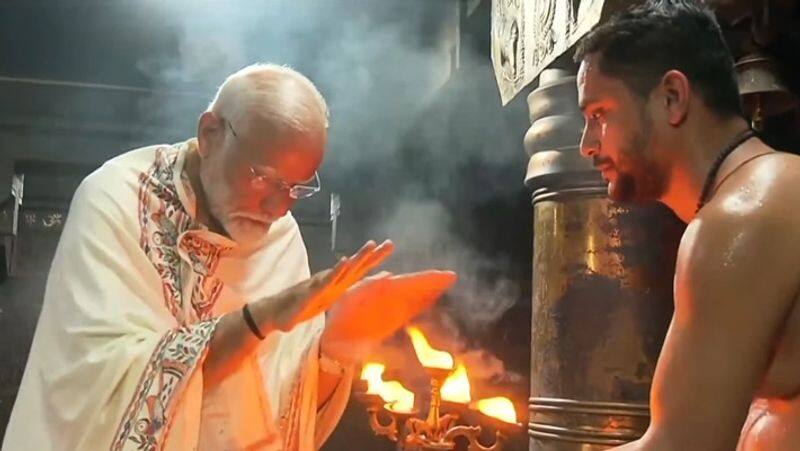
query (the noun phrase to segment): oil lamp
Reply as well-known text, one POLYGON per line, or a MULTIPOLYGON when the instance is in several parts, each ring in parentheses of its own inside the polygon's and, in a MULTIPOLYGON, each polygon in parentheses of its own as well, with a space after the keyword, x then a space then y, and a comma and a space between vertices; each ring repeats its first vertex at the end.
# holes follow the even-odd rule
POLYGON ((509 435, 523 431, 522 425, 517 423, 514 406, 509 399, 500 397, 472 401, 467 370, 463 363, 455 364, 452 354, 432 348, 421 330, 410 326, 407 331, 419 360, 430 380, 430 399, 426 417, 420 416, 420 412, 414 409, 415 395, 396 381, 383 381, 385 366, 378 363, 368 363, 362 368, 361 379, 357 385, 355 397, 366 406, 371 428, 375 433, 397 443, 398 449, 412 451, 457 450, 458 438, 466 439, 466 451, 501 451, 509 435), (486 445, 481 442, 482 425, 494 430, 495 434, 493 443, 486 445))

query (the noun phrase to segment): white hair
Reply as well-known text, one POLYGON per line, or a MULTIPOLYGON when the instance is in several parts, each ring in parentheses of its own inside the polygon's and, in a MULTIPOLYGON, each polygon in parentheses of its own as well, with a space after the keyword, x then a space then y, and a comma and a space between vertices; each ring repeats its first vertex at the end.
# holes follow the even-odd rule
POLYGON ((229 121, 238 133, 248 133, 255 119, 261 119, 269 127, 281 132, 307 133, 318 131, 328 127, 328 111, 325 99, 313 83, 306 77, 288 66, 258 63, 246 67, 228 76, 218 89, 207 110, 229 121))

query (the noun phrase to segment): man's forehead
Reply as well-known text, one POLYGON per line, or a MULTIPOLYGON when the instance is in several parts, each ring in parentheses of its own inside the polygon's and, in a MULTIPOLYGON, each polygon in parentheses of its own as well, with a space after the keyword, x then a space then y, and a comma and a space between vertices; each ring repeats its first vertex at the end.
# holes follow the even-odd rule
POLYGON ((588 56, 583 59, 580 65, 577 76, 577 80, 578 98, 579 104, 582 109, 595 101, 594 96, 594 86, 596 83, 593 75, 595 62, 588 56))
POLYGON ((308 139, 291 139, 274 143, 268 147, 262 148, 258 155, 253 161, 253 165, 257 168, 269 167, 275 170, 286 182, 297 183, 306 181, 312 178, 314 173, 321 164, 324 154, 324 142, 310 138, 308 139))
POLYGON ((592 66, 592 61, 586 57, 581 61, 578 69, 577 78, 577 82, 579 86, 580 86, 586 83, 587 72, 592 66))
POLYGON ((260 160, 281 157, 286 153, 313 154, 324 150, 327 139, 327 129, 299 131, 285 129, 263 124, 253 128, 249 138, 250 150, 255 158, 260 160))
POLYGON ((598 103, 621 94, 619 90, 621 86, 621 81, 603 74, 599 67, 596 55, 588 55, 581 63, 578 73, 577 78, 578 99, 581 109, 585 109, 593 104, 598 103))

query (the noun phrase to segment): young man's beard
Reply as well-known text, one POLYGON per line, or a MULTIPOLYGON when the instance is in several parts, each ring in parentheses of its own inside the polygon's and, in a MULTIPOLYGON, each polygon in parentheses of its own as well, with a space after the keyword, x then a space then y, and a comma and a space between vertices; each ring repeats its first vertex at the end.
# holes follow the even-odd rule
POLYGON ((659 200, 666 190, 669 174, 648 153, 648 146, 650 139, 650 125, 645 118, 645 123, 642 129, 636 133, 631 140, 630 145, 620 151, 620 163, 617 167, 617 178, 613 187, 609 185, 609 197, 613 200, 619 202, 644 203, 659 200))
POLYGON ((641 160, 629 163, 632 169, 625 172, 619 172, 615 183, 617 187, 609 192, 610 197, 615 201, 620 202, 643 203, 655 201, 661 198, 665 191, 666 181, 666 177, 659 166, 650 160, 642 159, 641 160))

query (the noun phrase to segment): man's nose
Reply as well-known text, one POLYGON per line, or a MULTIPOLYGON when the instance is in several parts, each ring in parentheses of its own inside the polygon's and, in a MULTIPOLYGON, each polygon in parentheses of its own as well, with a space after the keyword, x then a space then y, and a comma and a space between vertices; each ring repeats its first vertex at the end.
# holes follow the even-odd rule
POLYGON ((590 127, 585 127, 582 134, 580 145, 580 152, 583 157, 587 158, 591 158, 598 152, 599 148, 599 142, 594 134, 589 128, 590 127))
POLYGON ((283 216, 290 210, 296 199, 291 198, 288 192, 279 192, 272 196, 266 197, 262 203, 262 210, 274 218, 278 218, 283 216))

